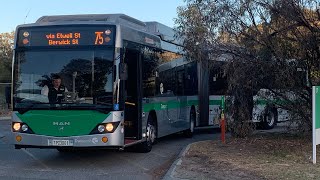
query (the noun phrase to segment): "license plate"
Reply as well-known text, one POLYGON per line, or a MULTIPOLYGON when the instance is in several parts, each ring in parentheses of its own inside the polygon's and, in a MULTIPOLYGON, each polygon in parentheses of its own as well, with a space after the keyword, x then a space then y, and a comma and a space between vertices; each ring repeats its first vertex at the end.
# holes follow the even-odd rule
POLYGON ((48 141, 48 145, 51 146, 73 146, 73 141, 71 140, 63 140, 55 139, 51 139, 49 140, 48 141))

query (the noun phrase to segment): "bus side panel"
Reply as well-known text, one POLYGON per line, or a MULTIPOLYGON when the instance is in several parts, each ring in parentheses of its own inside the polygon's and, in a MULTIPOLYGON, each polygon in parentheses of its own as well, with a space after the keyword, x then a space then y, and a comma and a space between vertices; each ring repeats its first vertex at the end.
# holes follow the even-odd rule
MULTIPOLYGON (((158 137, 166 136, 166 135, 174 133, 179 131, 179 126, 177 126, 178 119, 177 116, 177 110, 179 106, 177 99, 174 95, 173 97, 162 97, 148 98, 148 102, 143 101, 143 112, 148 115, 150 111, 154 110, 156 113, 157 121, 158 133, 158 137)), ((147 120, 148 116, 146 114, 145 117, 146 121, 143 121, 143 126, 141 127, 145 127, 147 120)))
POLYGON ((185 129, 188 129, 190 125, 190 123, 189 125, 190 120, 191 109, 193 106, 196 114, 195 126, 198 126, 200 122, 200 115, 199 111, 200 113, 199 106, 199 97, 197 96, 187 96, 187 109, 186 114, 187 118, 186 119, 188 123, 188 124, 185 129))
POLYGON ((222 96, 220 95, 212 95, 210 96, 209 97, 209 120, 208 125, 212 126, 216 126, 219 127, 220 123, 221 108, 222 100, 221 102, 222 96))

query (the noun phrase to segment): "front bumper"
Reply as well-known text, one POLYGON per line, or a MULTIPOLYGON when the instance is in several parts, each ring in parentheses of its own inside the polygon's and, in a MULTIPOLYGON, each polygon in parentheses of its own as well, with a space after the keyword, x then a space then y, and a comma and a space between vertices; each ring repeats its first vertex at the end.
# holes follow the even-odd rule
POLYGON ((124 137, 123 133, 120 132, 116 133, 117 132, 111 133, 102 134, 86 135, 80 136, 60 137, 30 134, 13 132, 14 142, 14 144, 16 148, 55 148, 64 147, 73 148, 98 147, 105 148, 110 147, 110 148, 114 147, 115 148, 124 146, 124 137), (62 145, 53 144, 52 141, 66 141, 66 140, 70 143, 62 145), (22 137, 20 142, 18 142, 16 138, 18 136, 22 137), (103 142, 101 139, 106 137, 108 140, 107 142, 103 142))

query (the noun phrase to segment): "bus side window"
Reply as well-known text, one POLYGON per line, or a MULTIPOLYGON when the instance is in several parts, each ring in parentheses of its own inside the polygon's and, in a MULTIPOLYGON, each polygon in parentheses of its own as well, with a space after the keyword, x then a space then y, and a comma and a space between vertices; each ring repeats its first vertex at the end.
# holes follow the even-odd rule
POLYGON ((171 96, 175 95, 175 94, 174 90, 176 89, 175 86, 175 80, 174 75, 175 77, 174 70, 175 69, 170 69, 159 73, 159 76, 157 84, 157 95, 164 96, 171 96), (162 82, 163 91, 161 94, 160 90, 160 85, 162 82))
POLYGON ((185 65, 186 72, 185 83, 185 90, 184 94, 187 95, 197 95, 198 93, 198 86, 197 69, 196 65, 197 66, 196 62, 192 62, 185 65))
POLYGON ((158 65, 158 59, 155 55, 155 53, 153 49, 145 47, 143 52, 142 63, 142 77, 143 93, 143 97, 151 97, 155 96, 156 92, 155 93, 156 89, 156 69, 158 65))
POLYGON ((185 95, 184 94, 184 73, 185 75, 184 70, 182 65, 182 69, 177 71, 177 76, 176 81, 177 79, 176 86, 177 90, 176 91, 176 95, 181 96, 185 95))

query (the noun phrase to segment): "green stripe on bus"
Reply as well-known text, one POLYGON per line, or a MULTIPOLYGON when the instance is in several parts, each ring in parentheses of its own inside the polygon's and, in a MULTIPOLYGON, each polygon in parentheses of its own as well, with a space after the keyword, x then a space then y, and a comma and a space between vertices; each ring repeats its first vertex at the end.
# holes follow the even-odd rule
POLYGON ((196 106, 199 105, 199 100, 189 100, 188 102, 188 106, 192 105, 196 106))
POLYGON ((20 118, 22 122, 26 123, 34 133, 38 135, 55 136, 60 137, 73 136, 88 135, 97 125, 105 120, 111 113, 105 114, 96 111, 88 110, 31 110, 23 114, 17 113, 15 114, 20 118))
POLYGON ((258 99, 260 100, 256 100, 255 102, 257 105, 261 105, 274 104, 280 104, 278 105, 289 103, 287 101, 283 100, 268 100, 258 99))
POLYGON ((171 101, 163 102, 151 103, 147 103, 143 105, 143 111, 146 112, 153 110, 157 110, 172 109, 180 108, 194 105, 195 106, 196 106, 200 103, 198 102, 200 101, 196 100, 183 101, 179 103, 177 100, 169 100, 171 101))
POLYGON ((259 105, 264 105, 268 104, 268 101, 270 104, 270 101, 264 100, 256 100, 256 104, 259 105))
MULTIPOLYGON (((256 100, 255 103, 258 105, 275 104, 284 104, 287 102, 283 100, 268 100, 258 99, 260 100, 256 100)), ((220 100, 210 100, 209 103, 209 105, 221 105, 222 101, 220 100)))
POLYGON ((221 105, 222 101, 220 100, 210 100, 209 103, 209 105, 221 105))

